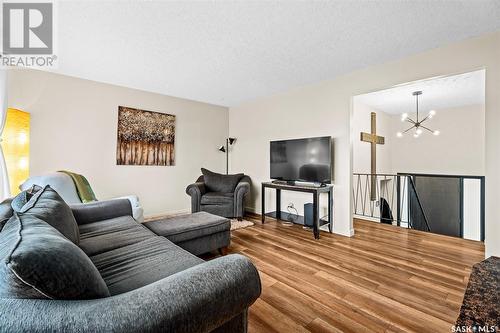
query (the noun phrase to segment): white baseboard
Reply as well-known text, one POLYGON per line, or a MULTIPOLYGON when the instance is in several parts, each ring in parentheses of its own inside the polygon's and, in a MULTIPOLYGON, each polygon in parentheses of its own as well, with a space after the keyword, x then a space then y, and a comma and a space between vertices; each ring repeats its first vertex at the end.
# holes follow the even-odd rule
POLYGON ((354 218, 364 220, 376 222, 380 223, 380 218, 378 217, 372 217, 360 215, 354 214, 353 215, 354 218))
POLYGON ((245 211, 248 212, 252 213, 257 214, 255 207, 245 207, 245 211))

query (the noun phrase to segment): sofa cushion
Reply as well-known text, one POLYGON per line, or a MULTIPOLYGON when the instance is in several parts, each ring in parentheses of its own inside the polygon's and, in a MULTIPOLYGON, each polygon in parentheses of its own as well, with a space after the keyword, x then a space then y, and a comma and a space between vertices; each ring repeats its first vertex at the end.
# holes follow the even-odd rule
POLYGON ((79 245, 86 254, 91 256, 125 246, 137 243, 155 236, 155 234, 137 222, 130 216, 124 216, 86 224, 79 225, 80 235, 80 241, 79 245))
POLYGON ((11 204, 11 208, 17 212, 19 212, 22 208, 29 200, 32 196, 33 195, 26 190, 21 192, 13 198, 12 197, 11 204))
POLYGON ((105 283, 98 271, 89 258, 75 245, 54 228, 34 215, 30 215, 14 213, 0 233, 0 294, 1 298, 78 299, 91 299, 109 296, 109 292, 105 283))
POLYGON ((79 233, 77 224, 70 208, 58 194, 57 192, 47 185, 32 195, 26 203, 20 209, 17 204, 12 206, 13 210, 23 215, 34 216, 46 222, 55 228, 66 237, 76 244, 79 242, 79 233))
POLYGON ((163 237, 155 236, 141 242, 99 254, 91 257, 91 259, 99 270, 109 289, 111 295, 121 294, 144 286, 186 269, 197 265, 205 261, 193 255, 177 246, 163 237))
POLYGON ((43 189, 41 187, 37 185, 32 185, 32 186, 22 191, 12 199, 11 206, 16 212, 19 212, 26 203, 32 198, 35 193, 43 189))
POLYGON ((165 237, 172 242, 177 243, 219 233, 225 232, 229 233, 231 224, 229 219, 204 212, 198 212, 191 214, 161 219, 155 221, 147 222, 144 225, 156 234, 165 237))
POLYGON ((229 193, 233 192, 241 179, 245 175, 241 173, 237 174, 227 175, 216 173, 203 168, 201 168, 201 172, 202 172, 205 185, 209 192, 216 192, 229 193))
POLYGON ((208 192, 201 197, 201 201, 199 202, 203 205, 220 204, 230 204, 233 202, 234 194, 232 193, 210 192, 208 192))

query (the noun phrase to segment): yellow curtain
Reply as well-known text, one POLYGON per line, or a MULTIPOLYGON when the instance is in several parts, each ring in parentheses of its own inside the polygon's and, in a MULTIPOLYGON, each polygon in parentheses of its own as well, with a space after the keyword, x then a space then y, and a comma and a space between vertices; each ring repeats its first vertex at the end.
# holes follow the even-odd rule
POLYGON ((15 195, 20 192, 19 187, 29 176, 29 150, 30 118, 30 114, 26 112, 8 107, 4 131, 2 134, 2 145, 9 177, 11 195, 15 195))

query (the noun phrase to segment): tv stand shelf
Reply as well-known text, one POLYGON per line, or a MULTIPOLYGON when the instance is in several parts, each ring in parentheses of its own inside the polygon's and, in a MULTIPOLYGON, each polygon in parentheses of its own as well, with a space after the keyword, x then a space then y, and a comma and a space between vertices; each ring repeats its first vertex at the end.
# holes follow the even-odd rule
POLYGON ((273 182, 264 182, 260 185, 262 186, 261 197, 261 215, 262 223, 265 223, 265 217, 268 216, 279 220, 288 221, 295 218, 298 224, 304 224, 304 218, 301 216, 281 211, 281 190, 310 193, 313 194, 313 232, 315 239, 319 239, 319 228, 323 225, 328 225, 329 231, 332 234, 333 226, 333 185, 328 185, 320 187, 316 186, 298 185, 280 184, 273 182), (265 212, 265 200, 266 188, 276 189, 276 211, 268 213, 265 212), (328 193, 328 220, 321 220, 319 214, 319 199, 321 193, 328 193))
MULTIPOLYGON (((287 222, 291 222, 295 224, 304 225, 304 216, 291 213, 283 211, 281 211, 281 214, 279 220, 287 222)), ((266 217, 277 219, 277 211, 272 211, 274 212, 270 212, 266 213, 266 217)), ((329 224, 328 220, 322 219, 320 219, 319 223, 320 227, 324 225, 329 224)))

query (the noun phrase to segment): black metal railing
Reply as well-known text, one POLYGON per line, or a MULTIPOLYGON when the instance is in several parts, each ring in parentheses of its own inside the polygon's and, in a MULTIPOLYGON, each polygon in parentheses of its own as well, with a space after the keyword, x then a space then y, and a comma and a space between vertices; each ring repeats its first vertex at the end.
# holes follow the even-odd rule
POLYGON ((408 227, 413 229, 425 231, 431 231, 429 224, 429 222, 415 186, 414 182, 413 177, 406 175, 408 176, 396 176, 399 177, 405 177, 408 182, 408 205, 410 208, 409 210, 408 227))
POLYGON ((353 215, 367 219, 413 229, 478 240, 484 240, 484 201, 485 178, 481 176, 470 176, 423 174, 410 173, 382 174, 354 173, 352 194, 353 204, 353 215))
POLYGON ((428 220, 414 184, 412 177, 408 175, 353 173, 353 211, 354 215, 376 220, 385 223, 425 231, 431 231, 428 220), (372 189, 375 184, 374 192, 372 189))
POLYGON ((381 218, 379 206, 382 197, 389 203, 390 208, 393 212, 397 201, 395 187, 397 175, 383 174, 369 174, 353 173, 353 194, 354 214, 360 216, 376 218, 381 218), (393 187, 390 190, 383 186, 384 195, 382 195, 381 184, 387 185, 390 181, 393 187), (372 200, 371 196, 372 192, 372 184, 376 184, 375 193, 376 199, 372 200), (371 178, 376 178, 374 183, 371 178))

